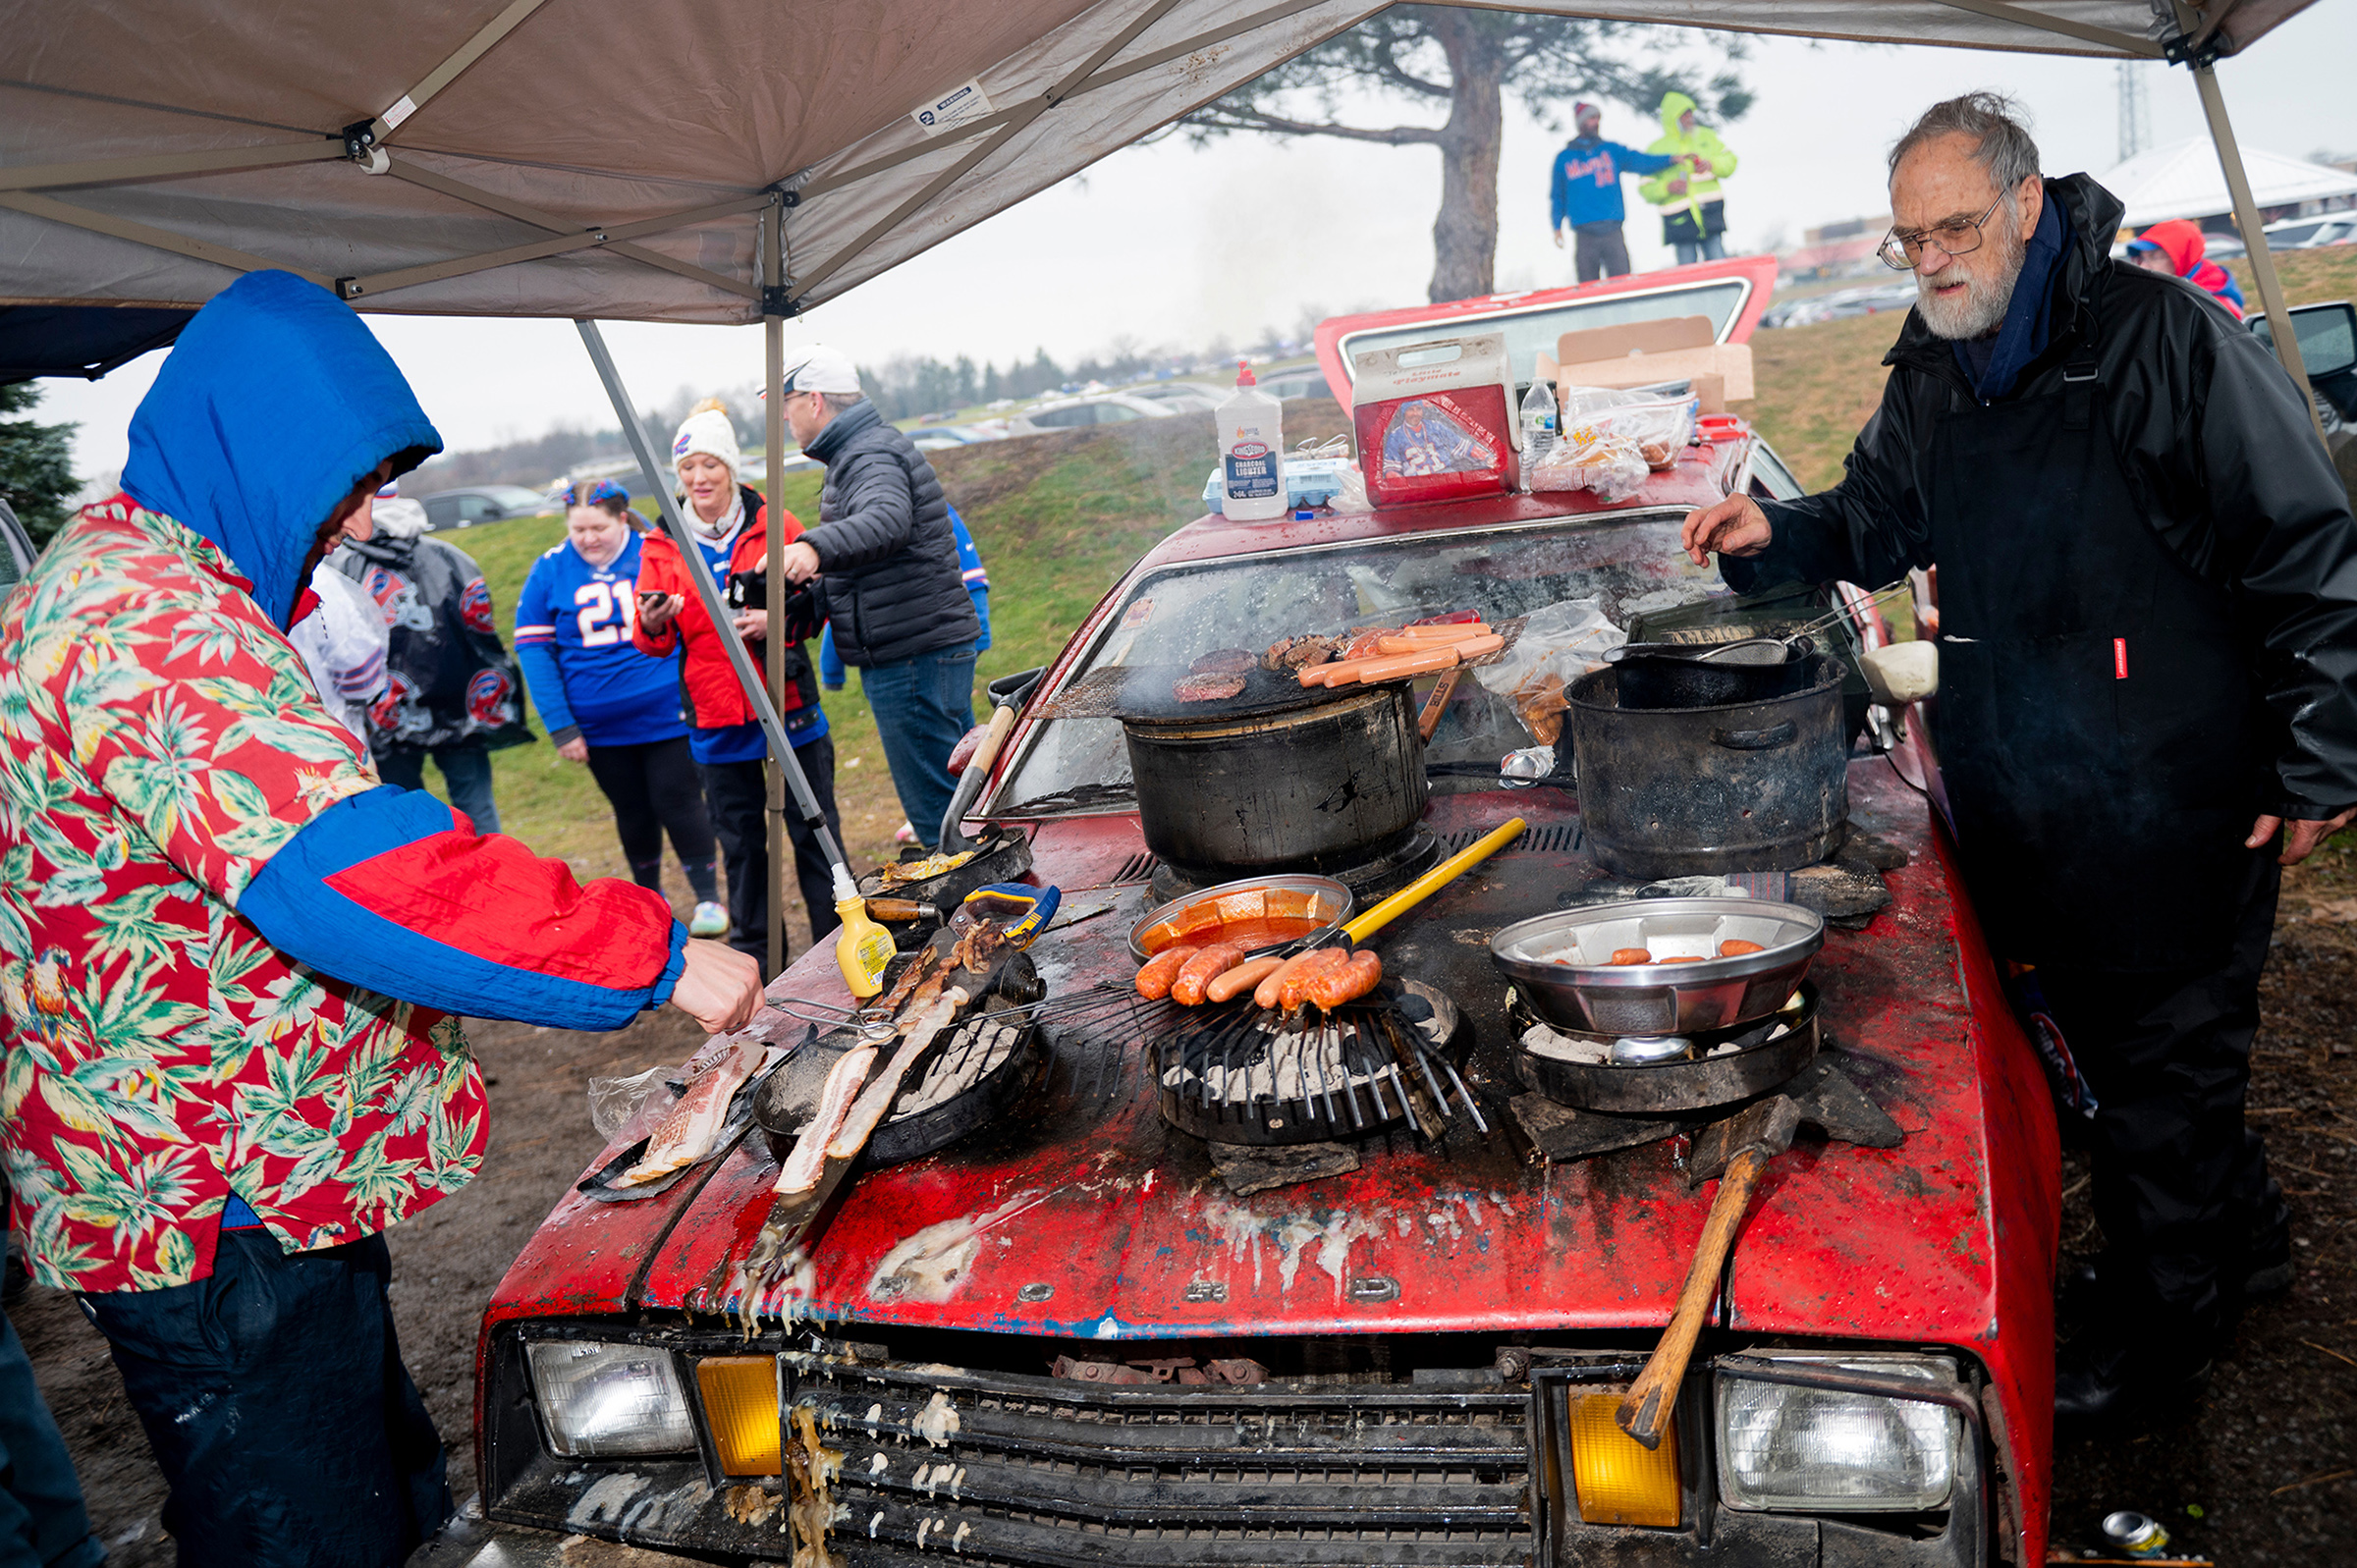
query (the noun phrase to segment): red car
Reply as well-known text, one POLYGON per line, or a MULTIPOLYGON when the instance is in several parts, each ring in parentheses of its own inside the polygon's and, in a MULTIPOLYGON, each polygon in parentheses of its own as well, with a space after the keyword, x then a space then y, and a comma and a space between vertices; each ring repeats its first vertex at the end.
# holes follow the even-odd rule
MULTIPOLYGON (((1293 630, 1473 611, 1493 622, 1586 598, 1617 622, 1727 594, 1674 549, 1681 513, 1732 477, 1731 448, 1703 449, 1617 509, 1575 495, 1515 496, 1264 524, 1204 517, 1168 536, 1106 595, 1039 682, 977 815, 1028 839, 1029 877, 1089 917, 1048 932, 1031 950, 1049 999, 1099 998, 1006 1048, 1008 1087, 943 1148, 858 1174, 820 1236, 793 1323, 732 1318, 731 1276, 768 1214, 779 1163, 759 1128, 657 1196, 627 1204, 569 1194, 520 1255, 481 1326, 476 1438, 487 1525, 515 1561, 572 1532, 717 1557, 796 1560, 796 1517, 859 1568, 957 1558, 998 1564, 2035 1564, 2046 1557, 2058 1176, 2050 1091, 2005 1003, 1940 822, 1921 791, 1937 775, 1913 739, 1848 763, 1849 817, 1905 853, 1884 909, 1830 935, 1812 972, 1825 1031, 1850 1076, 1904 1133, 1895 1149, 1801 1140, 1772 1163, 1735 1245, 1661 1448, 1639 1450, 1611 1419, 1683 1285, 1713 1189, 1688 1184, 1682 1136, 1557 1163, 1517 1132, 1516 1017, 1487 946, 1499 927, 1561 906, 1598 877, 1570 790, 1505 787, 1499 758, 1530 743, 1510 702, 1470 680, 1456 686, 1424 756, 1431 799, 1414 831, 1446 851, 1519 815, 1527 831, 1375 938, 1389 972, 1454 1000, 1471 1044, 1404 1119, 1389 1106, 1299 1168, 1185 1130, 1210 1103, 1210 1057, 1173 1057, 1172 1025, 1122 1001, 1135 972, 1129 930, 1172 885, 1146 841, 1122 723, 1041 713, 1108 666, 1264 646, 1293 630), (813 1480, 787 1483, 781 1449, 814 1441, 826 1451, 813 1480)), ((1552 335, 1593 313, 1705 313, 1738 337, 1765 303, 1769 267, 1757 259, 1328 326, 1329 347, 1419 319, 1552 335)), ((843 1001, 831 952, 805 953, 772 995, 843 1001)), ((1750 482, 1773 494, 1797 490, 1763 448, 1750 482)))

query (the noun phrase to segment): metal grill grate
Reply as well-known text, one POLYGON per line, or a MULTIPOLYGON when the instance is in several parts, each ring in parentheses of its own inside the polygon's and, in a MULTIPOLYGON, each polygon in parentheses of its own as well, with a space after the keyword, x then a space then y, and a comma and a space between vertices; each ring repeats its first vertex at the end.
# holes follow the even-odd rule
MULTIPOLYGON (((1549 824, 1527 829, 1497 853, 1501 856, 1527 853, 1573 853, 1580 849, 1584 841, 1583 824, 1576 822, 1549 824)), ((1486 829, 1457 830, 1440 837, 1445 852, 1452 854, 1468 847, 1492 830, 1486 829)))
POLYGON ((1425 1394, 1390 1383, 1240 1387, 1091 1386, 1013 1375, 863 1368, 790 1356, 795 1402, 813 1407, 830 1446, 842 1449, 840 1543, 953 1550, 964 1560, 1024 1565, 1117 1561, 1144 1565, 1251 1564, 1359 1565, 1398 1562, 1470 1567, 1524 1562, 1532 1543, 1525 1514, 1529 1468, 1525 1395, 1502 1390, 1425 1394))
POLYGON ((1114 886, 1143 882, 1148 879, 1159 864, 1159 857, 1150 851, 1142 851, 1126 859, 1109 880, 1108 886, 1114 886))

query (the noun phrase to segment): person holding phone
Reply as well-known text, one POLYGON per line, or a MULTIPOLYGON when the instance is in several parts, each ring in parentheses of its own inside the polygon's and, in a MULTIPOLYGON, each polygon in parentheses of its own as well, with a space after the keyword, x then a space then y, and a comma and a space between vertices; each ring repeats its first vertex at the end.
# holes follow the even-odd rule
MULTIPOLYGON (((637 576, 638 614, 631 640, 641 653, 668 660, 684 649, 681 681, 688 740, 725 863, 732 946, 760 959, 766 956, 768 861, 765 824, 767 741, 719 638, 740 636, 756 670, 765 670, 767 512, 762 497, 739 480, 741 459, 726 408, 711 400, 683 422, 674 440, 675 464, 689 533, 735 612, 730 628, 715 628, 685 572, 692 569, 671 539, 657 532, 643 537, 637 576)), ((833 787, 834 752, 810 661, 799 640, 785 651, 783 687, 772 693, 797 759, 833 834, 842 840, 833 787)), ((807 823, 791 810, 785 819, 815 944, 837 928, 830 868, 807 823)), ((804 531, 790 511, 777 519, 789 544, 804 531)))
POLYGON ((531 695, 560 758, 586 765, 613 808, 619 836, 634 882, 659 892, 663 837, 667 831, 696 900, 688 931, 695 937, 719 937, 727 931, 730 918, 717 893, 714 837, 682 718, 678 659, 651 661, 632 646, 642 544, 625 488, 610 479, 566 488, 567 538, 535 560, 519 598, 515 623, 516 652, 531 695))

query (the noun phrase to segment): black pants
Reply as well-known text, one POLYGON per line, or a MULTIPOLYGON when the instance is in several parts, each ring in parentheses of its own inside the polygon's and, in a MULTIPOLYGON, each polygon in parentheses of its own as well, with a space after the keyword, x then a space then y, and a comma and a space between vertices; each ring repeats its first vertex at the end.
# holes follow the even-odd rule
MULTIPOLYGON (((97 1568, 106 1552, 92 1535, 78 1477, 58 1428, 39 1391, 27 1354, 5 1315, 0 1313, 0 1568, 97 1568)), ((0 1235, 0 1257, 6 1254, 6 1238, 0 1235)))
POLYGON ((81 1296, 85 1312, 103 1332, 170 1489, 161 1522, 176 1540, 181 1568, 395 1568, 453 1513, 441 1441, 402 1362, 387 1300, 389 1252, 381 1236, 321 1251, 285 1255, 265 1229, 223 1231, 211 1275, 188 1286, 81 1296))
POLYGON ((634 879, 643 887, 659 888, 663 835, 666 831, 699 902, 716 898, 713 871, 715 838, 689 746, 684 735, 667 740, 636 744, 588 746, 587 767, 614 810, 617 832, 634 879))
POLYGON ((1573 227, 1577 280, 1583 284, 1605 277, 1627 276, 1632 270, 1621 224, 1616 221, 1577 225, 1573 227))
POLYGON ((2263 1145, 2243 1121, 2253 1040, 2259 1021, 2258 983, 2271 941, 2280 872, 2272 859, 2254 856, 2230 955, 2220 967, 2199 972, 2128 974, 2039 967, 2037 980, 2099 1108, 2082 1125, 2092 1144, 2093 1203, 2109 1248, 2103 1271, 2120 1325, 2199 1347, 2230 1328, 2239 1307, 2236 1288, 2256 1235, 2279 1221, 2282 1200, 2268 1175, 2263 1145))
MULTIPOLYGON (((727 873, 727 892, 733 927, 729 943, 740 950, 765 960, 769 915, 767 900, 769 870, 765 822, 766 786, 763 762, 697 764, 727 873)), ((795 860, 796 881, 809 913, 814 945, 841 926, 834 909, 831 870, 815 837, 795 807, 790 788, 785 823, 795 860)), ((834 793, 834 750, 831 739, 824 736, 795 748, 795 754, 821 807, 828 828, 839 845, 843 841, 834 793)))

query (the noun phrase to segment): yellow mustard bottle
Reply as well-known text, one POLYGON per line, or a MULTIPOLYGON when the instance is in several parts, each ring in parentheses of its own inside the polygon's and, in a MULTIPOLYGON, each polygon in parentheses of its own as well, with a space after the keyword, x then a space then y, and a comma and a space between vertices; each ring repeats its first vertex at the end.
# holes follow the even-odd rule
POLYGON ((835 908, 842 922, 836 945, 837 960, 851 996, 863 1000, 880 994, 883 975, 897 948, 892 934, 871 918, 846 867, 834 866, 835 908))

